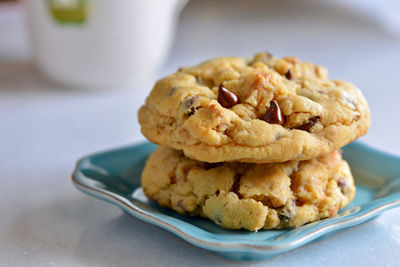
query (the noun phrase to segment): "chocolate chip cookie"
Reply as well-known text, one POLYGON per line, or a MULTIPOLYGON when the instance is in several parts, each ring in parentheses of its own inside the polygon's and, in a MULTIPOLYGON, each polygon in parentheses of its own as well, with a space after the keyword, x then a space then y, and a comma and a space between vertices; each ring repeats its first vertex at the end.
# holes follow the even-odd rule
POLYGON ((341 154, 337 151, 307 161, 291 161, 283 163, 254 164, 248 163, 209 163, 197 161, 185 157, 182 152, 165 147, 159 147, 148 159, 142 175, 142 187, 145 194, 150 198, 156 201, 162 206, 171 208, 180 213, 206 217, 222 227, 230 229, 238 229, 242 228, 252 231, 290 227, 297 227, 307 223, 336 215, 338 211, 349 203, 355 195, 355 188, 348 164, 341 158, 341 154))
POLYGON ((263 163, 310 159, 336 150, 366 133, 370 124, 369 108, 361 92, 351 83, 329 79, 327 71, 324 67, 310 63, 303 62, 294 57, 278 59, 267 53, 255 54, 253 59, 234 57, 218 58, 207 61, 197 66, 179 69, 177 73, 173 74, 158 81, 139 112, 139 118, 142 133, 152 142, 183 151, 190 158, 207 162, 236 162, 263 163))

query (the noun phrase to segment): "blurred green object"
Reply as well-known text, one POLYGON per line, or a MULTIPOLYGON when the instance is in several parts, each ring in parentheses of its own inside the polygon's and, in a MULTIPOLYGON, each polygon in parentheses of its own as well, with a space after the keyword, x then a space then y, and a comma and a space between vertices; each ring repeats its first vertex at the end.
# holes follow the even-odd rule
POLYGON ((44 0, 47 1, 48 9, 54 20, 62 24, 66 23, 81 24, 85 22, 87 18, 87 0, 44 0))

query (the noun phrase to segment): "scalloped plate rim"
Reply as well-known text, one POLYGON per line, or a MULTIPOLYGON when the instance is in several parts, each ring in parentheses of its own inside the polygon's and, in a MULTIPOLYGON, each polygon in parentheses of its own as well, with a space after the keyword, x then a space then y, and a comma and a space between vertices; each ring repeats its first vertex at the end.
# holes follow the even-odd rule
MULTIPOLYGON (((153 215, 137 206, 131 200, 107 190, 93 186, 84 182, 85 175, 80 172, 83 162, 94 156, 109 152, 114 152, 129 147, 137 147, 149 144, 148 142, 143 142, 88 155, 80 159, 77 163, 72 176, 72 181, 76 188, 87 194, 106 201, 119 207, 131 215, 145 222, 156 225, 166 230, 171 232, 190 243, 205 249, 223 253, 226 252, 252 252, 275 255, 298 247, 314 240, 319 237, 332 232, 349 227, 360 224, 375 217, 385 211, 400 205, 400 196, 399 192, 380 199, 381 203, 372 208, 368 208, 356 215, 351 214, 348 218, 340 217, 337 221, 333 221, 332 218, 325 220, 326 225, 319 227, 297 238, 276 244, 256 244, 252 242, 240 240, 236 242, 219 240, 211 241, 201 237, 196 236, 190 233, 190 227, 183 230, 178 228, 170 222, 157 218, 153 215), (385 199, 398 194, 397 199, 389 201, 385 199)), ((386 158, 388 157, 400 163, 400 157, 377 150, 360 142, 354 142, 369 153, 377 154, 386 158)), ((261 240, 256 243, 265 242, 271 242, 268 240, 261 240)), ((186 222, 184 222, 193 227, 198 227, 186 222)), ((296 228, 292 230, 301 230, 301 228, 296 228)), ((306 227, 310 228, 310 223, 306 227)))

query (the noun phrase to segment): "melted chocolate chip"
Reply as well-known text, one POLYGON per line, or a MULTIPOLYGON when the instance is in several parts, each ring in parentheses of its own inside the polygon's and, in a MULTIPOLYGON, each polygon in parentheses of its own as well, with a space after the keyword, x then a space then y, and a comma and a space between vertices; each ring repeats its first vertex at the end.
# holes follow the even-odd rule
POLYGON ((197 110, 201 108, 200 106, 194 106, 194 104, 199 98, 199 96, 191 96, 189 97, 183 101, 182 105, 184 109, 187 109, 186 113, 184 115, 185 117, 189 117, 193 115, 196 111, 197 110))
POLYGON ((292 79, 292 70, 290 69, 284 74, 287 79, 290 80, 292 79))
POLYGON ((283 220, 284 223, 288 224, 290 222, 291 218, 292 217, 288 217, 290 216, 280 214, 279 216, 278 214, 279 219, 283 220))
POLYGON ((295 199, 291 199, 287 204, 278 210, 278 215, 279 219, 283 221, 285 224, 289 224, 295 215, 296 201, 295 199))
POLYGON ((223 84, 220 84, 218 91, 218 101, 223 107, 228 108, 232 107, 240 102, 238 98, 235 94, 224 87, 223 84))
POLYGON ((343 179, 341 179, 337 181, 337 185, 339 186, 342 193, 342 194, 346 194, 347 192, 347 182, 343 179))
POLYGON ((176 90, 178 88, 176 87, 172 87, 168 93, 168 96, 172 96, 176 90))
POLYGON ((184 108, 188 108, 192 107, 194 103, 199 97, 200 96, 192 96, 188 98, 183 102, 183 104, 184 108))
POLYGON ((236 176, 234 182, 230 191, 236 194, 240 200, 241 198, 242 200, 242 195, 240 193, 240 176, 236 176))
POLYGON ((290 222, 293 218, 293 213, 290 209, 284 208, 280 210, 279 210, 278 214, 278 218, 284 222, 286 224, 290 223, 290 222))
POLYGON ((218 212, 215 216, 216 223, 218 224, 222 224, 222 215, 219 213, 218 212))
POLYGON ((285 123, 285 119, 283 114, 278 104, 275 100, 271 100, 270 102, 270 106, 268 110, 264 116, 261 118, 265 121, 271 124, 277 124, 282 125, 285 123))
POLYGON ((185 113, 186 118, 187 117, 191 117, 190 116, 194 115, 195 111, 196 111, 195 107, 191 107, 189 111, 190 112, 185 113))
POLYGON ((177 202, 177 206, 184 210, 185 210, 185 205, 184 207, 183 202, 184 201, 180 200, 177 202))
POLYGON ((345 180, 344 179, 340 179, 337 183, 340 188, 341 186, 341 188, 346 186, 347 184, 345 180))
POLYGON ((216 168, 222 165, 224 163, 218 163, 220 162, 215 163, 211 163, 205 162, 204 165, 205 170, 207 170, 211 169, 216 168))
POLYGON ((316 116, 311 118, 310 117, 309 121, 300 126, 295 129, 297 129, 305 131, 309 131, 311 127, 315 125, 316 123, 320 121, 320 116, 316 116))

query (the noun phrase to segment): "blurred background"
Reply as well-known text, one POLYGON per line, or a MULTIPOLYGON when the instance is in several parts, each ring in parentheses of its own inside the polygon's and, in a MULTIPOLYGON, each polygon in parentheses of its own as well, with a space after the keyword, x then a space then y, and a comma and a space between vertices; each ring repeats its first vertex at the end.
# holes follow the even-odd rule
MULTIPOLYGON (((363 90, 372 109, 372 127, 365 141, 376 147, 395 153, 400 151, 400 142, 392 142, 397 138, 398 128, 388 127, 397 120, 392 116, 399 113, 397 102, 400 93, 397 87, 398 73, 397 65, 400 60, 400 3, 396 1, 329 0, 325 1, 309 0, 294 1, 242 0, 190 0, 156 0, 140 1, 120 0, 112 4, 105 0, 53 0, 7 1, 1 0, 0 8, 0 108, 13 116, 1 124, 8 129, 28 128, 31 133, 30 137, 22 136, 18 142, 26 142, 25 147, 31 147, 41 142, 41 150, 58 146, 65 142, 69 143, 68 148, 74 150, 84 144, 89 145, 88 150, 118 145, 142 140, 136 118, 136 112, 156 79, 176 71, 179 67, 191 65, 216 56, 250 56, 257 51, 268 51, 279 57, 291 55, 328 67, 332 78, 351 81, 363 90), (45 131, 50 138, 42 138, 45 131), (59 127, 65 128, 59 134, 59 127)), ((8 130, 2 132, 4 139, 17 140, 17 135, 8 130)), ((41 153, 32 148, 32 152, 41 153)))
MULTIPOLYGON (((7 216, 0 214, 0 254, 13 266, 30 262, 96 263, 97 257, 107 261, 103 252, 113 249, 113 258, 128 262, 147 253, 155 253, 166 260, 173 251, 167 246, 156 247, 160 241, 170 240, 171 236, 163 232, 160 237, 150 237, 143 249, 126 239, 127 230, 133 237, 154 229, 137 221, 132 222, 121 216, 119 211, 82 195, 71 187, 69 177, 77 159, 88 153, 142 141, 136 113, 157 79, 174 72, 180 67, 192 65, 217 56, 252 56, 255 52, 268 51, 279 57, 292 55, 328 67, 331 78, 347 80, 360 87, 370 104, 373 126, 362 142, 400 156, 399 125, 400 105, 399 71, 400 53, 400 2, 396 0, 302 0, 298 1, 246 0, 115 0, 40 0, 8 1, 0 0, 0 170, 0 194, 4 201, 0 201, 0 210, 7 210, 7 216), (86 228, 87 223, 96 229, 109 231, 108 238, 116 241, 112 248, 93 245, 90 241, 102 237, 86 228), (23 198, 16 195, 22 189, 28 189, 23 198), (127 253, 123 246, 129 246, 136 249, 127 253), (86 233, 85 239, 78 233, 86 233)), ((375 241, 365 242, 359 248, 358 263, 380 262, 382 258, 394 262, 395 258, 385 248, 399 247, 399 218, 389 212, 375 229, 375 241), (391 230, 385 235, 377 230, 387 227, 391 230), (397 228, 390 228, 397 219, 397 228), (365 253, 371 249, 380 253, 365 253), (390 219, 391 224, 385 223, 385 217, 390 219)), ((287 264, 297 259, 307 264, 307 249, 317 250, 322 259, 332 258, 348 263, 354 260, 354 255, 334 256, 345 248, 355 250, 359 243, 339 236, 333 238, 342 248, 330 247, 331 255, 327 250, 314 245, 299 249, 284 257, 287 264)), ((180 259, 202 260, 203 252, 174 239, 172 243, 187 254, 180 259)), ((352 235, 365 235, 361 225, 352 235)))

